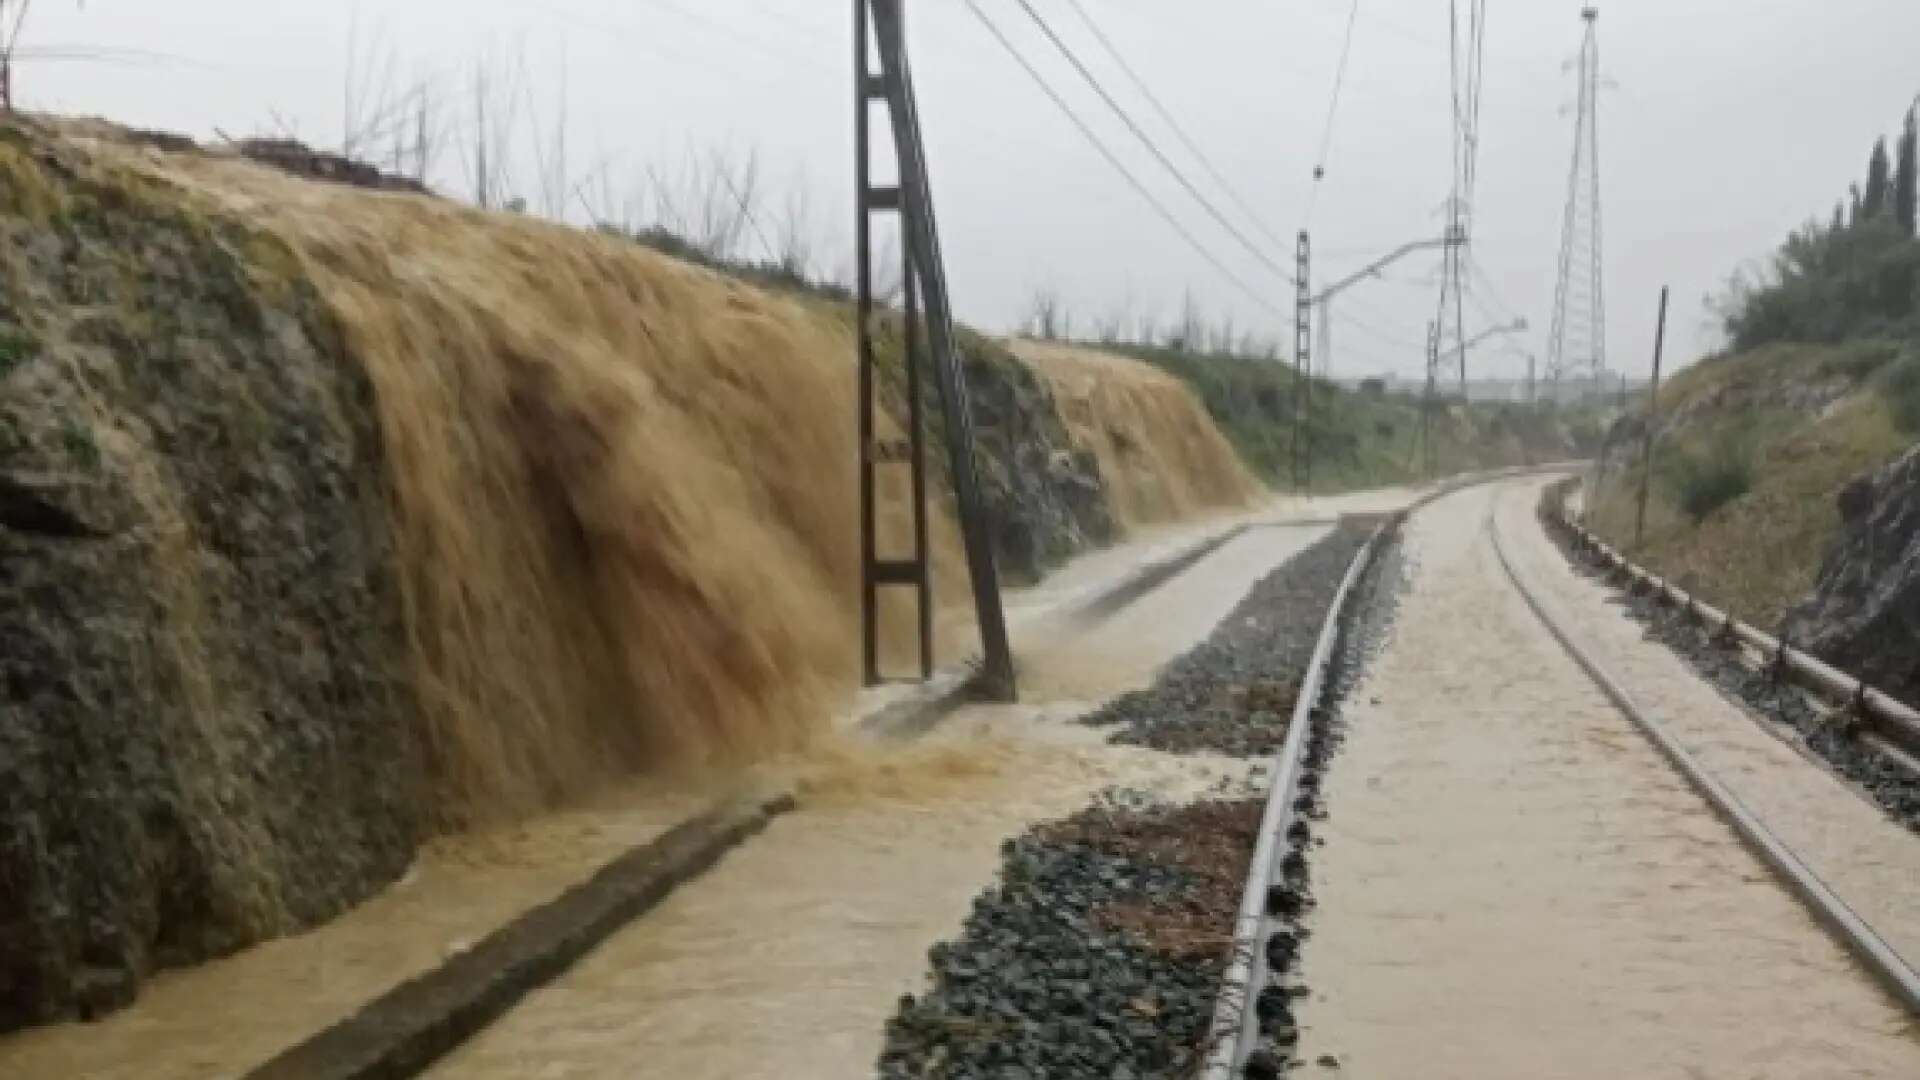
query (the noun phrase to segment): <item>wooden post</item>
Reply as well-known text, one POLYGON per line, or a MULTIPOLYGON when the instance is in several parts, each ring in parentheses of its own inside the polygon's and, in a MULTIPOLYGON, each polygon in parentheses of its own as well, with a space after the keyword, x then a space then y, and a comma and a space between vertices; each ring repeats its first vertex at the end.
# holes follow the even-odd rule
POLYGON ((1660 299, 1652 378, 1643 440, 1642 471, 1639 489, 1634 542, 1637 549, 1643 542, 1658 413, 1658 400, 1670 288, 1663 286, 1660 299))

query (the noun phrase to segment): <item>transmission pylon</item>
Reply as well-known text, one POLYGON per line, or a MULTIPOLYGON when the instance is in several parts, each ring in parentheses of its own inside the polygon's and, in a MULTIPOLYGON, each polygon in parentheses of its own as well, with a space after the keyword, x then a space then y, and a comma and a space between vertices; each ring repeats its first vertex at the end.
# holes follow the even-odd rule
POLYGON ((1462 35, 1459 0, 1449 4, 1452 34, 1450 58, 1451 72, 1453 175, 1450 195, 1446 207, 1446 246, 1437 318, 1443 345, 1447 337, 1456 342, 1460 396, 1467 398, 1467 370, 1470 345, 1464 315, 1464 294, 1467 288, 1466 249, 1472 235, 1477 178, 1485 47, 1486 0, 1467 0, 1467 22, 1462 35))
POLYGON ((1553 321, 1549 343, 1548 374, 1557 400, 1566 381, 1578 380, 1595 389, 1603 388, 1606 362, 1602 221, 1597 124, 1597 101, 1600 78, 1596 7, 1588 6, 1580 14, 1586 26, 1579 56, 1579 81, 1573 151, 1558 268, 1553 321))

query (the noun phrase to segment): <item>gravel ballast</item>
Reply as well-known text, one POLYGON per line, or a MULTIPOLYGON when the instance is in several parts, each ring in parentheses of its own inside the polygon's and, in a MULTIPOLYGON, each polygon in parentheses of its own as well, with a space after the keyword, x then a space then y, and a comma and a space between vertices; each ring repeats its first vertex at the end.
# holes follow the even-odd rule
POLYGON ((906 996, 888 1027, 880 1077, 1021 1078, 1067 1077, 1157 1078, 1190 1075, 1199 1061, 1231 940, 1232 917, 1264 807, 1260 800, 1215 801, 1168 808, 1120 792, 1068 820, 1039 827, 1004 846, 1001 883, 977 898, 960 939, 933 948, 935 988, 923 997, 906 996))
MULTIPOLYGON (((904 998, 889 1025, 878 1073, 883 1079, 1101 1077, 1161 1080, 1194 1076, 1209 1051, 1214 1008, 1234 946, 1234 926, 1266 802, 1229 789, 1210 801, 1175 807, 1133 792, 1110 792, 1092 807, 1066 820, 1038 826, 1005 844, 999 882, 978 896, 958 938, 933 948, 931 990, 904 998)), ((1299 682, 1341 580, 1370 531, 1356 524, 1337 531, 1258 583, 1207 641, 1164 669, 1153 686, 1099 711, 1084 722, 1119 725, 1115 739, 1175 753, 1211 751, 1250 757, 1274 752, 1285 737, 1299 682)), ((1378 603, 1381 580, 1398 580, 1391 548, 1382 560, 1390 569, 1367 576, 1329 678, 1329 695, 1337 699, 1378 641, 1391 605, 1378 603)), ((1285 886, 1310 907, 1306 870, 1307 830, 1303 821, 1285 886)), ((1313 740, 1310 768, 1322 768, 1338 736, 1313 740)), ((1260 1003, 1264 1015, 1301 991, 1280 987, 1260 1003)), ((1329 736, 1321 713, 1314 730, 1329 736)))
POLYGON ((1284 741, 1302 676, 1340 583, 1371 529, 1371 522, 1347 522, 1260 581, 1206 640, 1167 666, 1149 688, 1124 695, 1085 717, 1085 724, 1116 727, 1112 741, 1178 753, 1212 752, 1238 756, 1265 756, 1276 752, 1284 741))

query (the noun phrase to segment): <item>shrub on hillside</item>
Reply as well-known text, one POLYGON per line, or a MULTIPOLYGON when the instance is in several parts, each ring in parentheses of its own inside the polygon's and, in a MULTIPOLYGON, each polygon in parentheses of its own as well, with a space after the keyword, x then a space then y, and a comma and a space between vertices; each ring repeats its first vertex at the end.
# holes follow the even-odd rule
POLYGON ((1665 470, 1668 481, 1675 490, 1680 508, 1697 524, 1722 507, 1750 491, 1753 483, 1753 453, 1749 441, 1735 436, 1719 440, 1702 451, 1675 453, 1668 458, 1665 470))
POLYGON ((1909 108, 1895 155, 1889 155, 1886 139, 1875 142, 1865 179, 1835 209, 1830 221, 1813 221, 1790 235, 1767 265, 1737 274, 1716 306, 1732 348, 1739 352, 1778 342, 1830 343, 1871 338, 1908 339, 1920 337, 1920 191, 1920 114, 1909 108))
POLYGON ((1920 348, 1909 351, 1889 369, 1881 385, 1896 425, 1903 433, 1920 436, 1920 348))

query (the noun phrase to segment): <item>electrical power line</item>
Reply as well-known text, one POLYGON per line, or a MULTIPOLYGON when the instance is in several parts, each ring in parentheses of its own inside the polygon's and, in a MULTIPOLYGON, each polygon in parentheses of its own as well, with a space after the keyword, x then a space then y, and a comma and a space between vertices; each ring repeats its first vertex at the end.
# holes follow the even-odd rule
POLYGON ((1206 197, 1139 125, 1028 0, 1014 0, 1071 65, 1155 158, 1217 223, 1259 262, 1289 284, 1296 284, 1293 274, 1261 250, 1206 197))
POLYGON ((1278 318, 1287 318, 1287 314, 1242 279, 1189 230, 1116 155, 1086 122, 1018 49, 979 4, 977 0, 964 0, 967 6, 992 36, 1115 171, 1211 266, 1266 311, 1278 318))
POLYGON ((1266 223, 1262 217, 1213 164, 1209 158, 1138 72, 1127 60, 1093 18, 1080 0, 1067 0, 1095 38, 1199 164, 1255 226, 1272 242, 1283 248, 1288 242, 1277 235, 1266 223))
POLYGON ((1395 347, 1415 350, 1424 354, 1427 344, 1387 333, 1376 328, 1374 324, 1352 317, 1337 307, 1333 309, 1333 318, 1341 324, 1357 330, 1385 344, 1395 347))
POLYGON ((1306 216, 1310 222, 1317 199, 1320 182, 1324 177, 1326 164, 1330 153, 1339 104, 1348 70, 1355 28, 1359 11, 1359 0, 1352 0, 1332 92, 1318 152, 1315 159, 1314 184, 1310 191, 1306 216))

